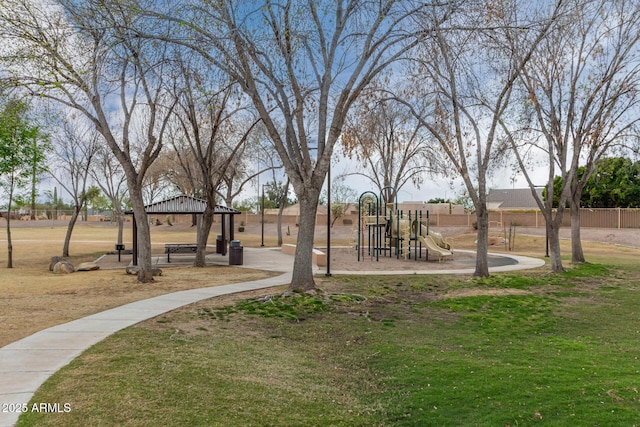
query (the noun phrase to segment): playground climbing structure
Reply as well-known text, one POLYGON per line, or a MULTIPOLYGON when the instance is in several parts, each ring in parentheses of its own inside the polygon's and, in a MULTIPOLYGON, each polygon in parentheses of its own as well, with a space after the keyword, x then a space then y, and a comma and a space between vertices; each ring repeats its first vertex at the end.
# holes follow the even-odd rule
POLYGON ((390 202, 383 200, 384 188, 379 195, 369 191, 362 193, 358 202, 358 237, 356 247, 359 261, 366 256, 379 260, 380 256, 392 257, 417 260, 424 256, 427 261, 430 253, 438 257, 440 261, 453 258, 453 250, 451 245, 441 234, 429 229, 429 211, 422 212, 418 210, 404 212, 398 209, 397 198, 393 189, 394 201, 390 202))

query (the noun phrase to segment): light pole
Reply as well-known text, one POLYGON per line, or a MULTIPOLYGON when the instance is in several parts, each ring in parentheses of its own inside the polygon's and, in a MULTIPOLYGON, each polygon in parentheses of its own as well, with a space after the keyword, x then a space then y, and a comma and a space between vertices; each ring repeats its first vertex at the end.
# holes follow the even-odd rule
POLYGON ((331 252, 331 164, 329 159, 329 164, 327 176, 327 250, 326 267, 326 271, 325 276, 330 278, 331 274, 330 270, 331 252))
POLYGON ((262 185, 261 207, 261 247, 264 247, 264 219, 265 201, 265 197, 264 190, 265 184, 262 185))

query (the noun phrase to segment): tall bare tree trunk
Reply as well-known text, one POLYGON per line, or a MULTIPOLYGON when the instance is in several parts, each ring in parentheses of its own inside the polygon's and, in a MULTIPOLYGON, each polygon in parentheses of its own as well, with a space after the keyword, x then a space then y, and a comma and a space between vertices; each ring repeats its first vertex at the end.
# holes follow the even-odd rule
POLYGON ((298 235, 295 256, 296 268, 294 268, 292 279, 290 286, 290 290, 310 291, 316 288, 313 276, 312 257, 318 199, 319 194, 310 191, 306 191, 299 196, 300 211, 298 235))
POLYGON ((277 247, 281 247, 283 243, 282 224, 282 217, 284 206, 285 205, 281 205, 278 212, 277 221, 277 247))
POLYGON ((570 204, 571 222, 571 237, 572 259, 573 264, 585 263, 586 261, 583 250, 581 239, 581 233, 580 203, 579 198, 578 201, 571 200, 570 204))
POLYGON ((475 268, 474 277, 489 277, 488 264, 488 238, 489 232, 488 211, 485 204, 480 203, 476 208, 477 232, 476 266, 475 268))
POLYGON ((149 222, 146 213, 142 193, 141 185, 129 182, 130 196, 130 200, 132 204, 137 228, 137 236, 138 264, 139 268, 138 277, 138 282, 143 283, 150 283, 154 281, 152 273, 152 266, 150 232, 149 222))
POLYGON ((67 228, 65 239, 63 246, 62 255, 64 257, 69 257, 69 249, 72 232, 76 222, 81 210, 81 207, 76 205, 73 210, 71 218, 67 228))
POLYGON ((194 263, 194 267, 206 267, 206 250, 208 239, 213 222, 215 205, 210 202, 208 202, 205 210, 202 216, 202 218, 198 226, 197 235, 197 250, 194 263))
POLYGON ((547 221, 547 234, 549 242, 549 248, 551 268, 551 272, 563 272, 564 270, 561 257, 560 242, 559 232, 562 221, 562 212, 557 212, 555 217, 551 221, 547 221))
POLYGON ((288 193, 290 182, 288 178, 287 179, 283 192, 279 201, 279 208, 277 222, 277 246, 281 247, 283 243, 282 228, 282 219, 283 211, 286 205, 288 197, 288 193))
POLYGON ((578 264, 586 262, 582 246, 581 237, 581 231, 580 229, 581 225, 580 210, 581 196, 584 186, 578 184, 578 188, 572 188, 572 194, 569 200, 570 204, 571 226, 571 238, 572 260, 572 264, 578 264))

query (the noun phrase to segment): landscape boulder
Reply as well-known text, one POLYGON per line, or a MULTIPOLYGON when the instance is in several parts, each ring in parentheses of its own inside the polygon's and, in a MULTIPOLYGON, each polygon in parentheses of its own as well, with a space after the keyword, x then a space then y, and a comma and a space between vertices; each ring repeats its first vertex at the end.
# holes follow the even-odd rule
POLYGON ((100 269, 99 265, 93 262, 83 262, 76 267, 76 271, 92 271, 100 269))
POLYGON ((60 274, 69 274, 74 272, 74 267, 70 262, 66 261, 63 260, 56 263, 53 267, 53 273, 60 274))
MULTIPOLYGON (((138 266, 134 266, 130 265, 131 266, 127 266, 125 270, 127 274, 133 275, 137 275, 140 269, 138 266)), ((163 271, 159 268, 152 268, 152 275, 155 276, 161 276, 163 271)))
POLYGON ((53 271, 55 264, 61 261, 65 261, 66 260, 62 257, 56 256, 50 258, 49 271, 53 271))

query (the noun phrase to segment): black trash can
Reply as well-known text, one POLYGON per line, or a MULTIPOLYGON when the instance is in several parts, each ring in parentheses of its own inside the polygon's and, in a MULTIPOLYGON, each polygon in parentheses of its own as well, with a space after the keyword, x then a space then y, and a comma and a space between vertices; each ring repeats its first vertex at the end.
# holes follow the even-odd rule
POLYGON ((222 240, 222 235, 217 235, 216 242, 216 254, 222 254, 225 246, 226 243, 227 242, 222 240))
POLYGON ((229 249, 229 265, 243 265, 243 247, 241 245, 239 240, 232 240, 229 249))

